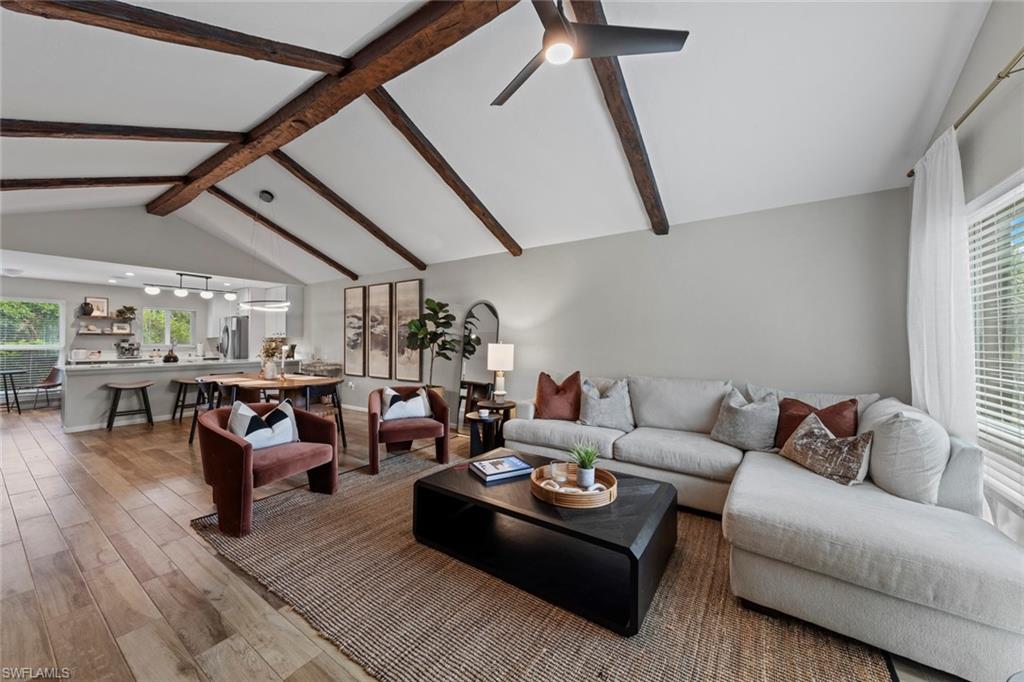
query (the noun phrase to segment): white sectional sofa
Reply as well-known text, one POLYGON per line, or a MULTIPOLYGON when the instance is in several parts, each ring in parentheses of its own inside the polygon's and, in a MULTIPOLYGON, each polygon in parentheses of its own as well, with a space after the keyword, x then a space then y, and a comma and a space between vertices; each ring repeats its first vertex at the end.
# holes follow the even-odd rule
MULTIPOLYGON (((517 417, 503 427, 508 448, 563 459, 574 444, 584 439, 597 445, 607 469, 663 480, 676 486, 679 505, 723 514, 723 531, 731 546, 730 578, 734 594, 753 603, 788 614, 976 682, 1003 682, 1024 667, 1024 549, 984 520, 982 453, 977 447, 954 438, 935 505, 922 504, 891 495, 869 481, 849 487, 838 485, 772 452, 744 452, 709 438, 722 399, 730 388, 729 382, 641 377, 628 378, 636 429, 630 433, 561 421, 532 419, 533 403, 517 403, 517 417)), ((853 396, 868 404, 878 395, 790 394, 819 408, 853 396)), ((599 387, 611 380, 591 379, 599 387)))

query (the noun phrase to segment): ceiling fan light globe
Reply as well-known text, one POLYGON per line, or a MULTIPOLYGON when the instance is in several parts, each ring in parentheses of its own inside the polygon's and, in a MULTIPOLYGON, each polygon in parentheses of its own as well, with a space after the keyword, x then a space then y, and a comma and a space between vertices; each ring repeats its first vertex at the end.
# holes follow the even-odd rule
POLYGON ((574 49, 572 45, 566 42, 559 41, 553 43, 546 48, 545 53, 545 60, 552 64, 559 65, 569 62, 574 57, 574 49))

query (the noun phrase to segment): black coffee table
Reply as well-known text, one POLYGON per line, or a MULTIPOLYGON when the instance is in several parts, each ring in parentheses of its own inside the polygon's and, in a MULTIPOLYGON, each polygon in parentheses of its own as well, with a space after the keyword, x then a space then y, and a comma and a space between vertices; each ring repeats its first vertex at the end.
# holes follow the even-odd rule
MULTIPOLYGON (((669 484, 618 473, 618 498, 610 505, 598 509, 578 510, 553 506, 536 499, 530 491, 529 476, 486 486, 463 465, 458 465, 417 480, 414 489, 414 534, 418 541, 474 566, 550 602, 625 636, 637 634, 677 540, 676 489, 669 484)), ((550 463, 550 458, 523 454, 518 457, 535 467, 550 463)))

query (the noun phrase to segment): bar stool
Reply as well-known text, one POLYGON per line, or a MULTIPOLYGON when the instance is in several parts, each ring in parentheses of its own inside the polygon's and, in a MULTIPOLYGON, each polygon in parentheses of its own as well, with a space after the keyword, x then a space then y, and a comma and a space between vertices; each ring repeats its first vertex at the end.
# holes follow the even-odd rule
POLYGON ((197 392, 195 402, 193 405, 194 409, 192 423, 190 428, 189 445, 193 444, 196 432, 198 422, 198 418, 201 411, 205 412, 216 408, 218 399, 218 385, 216 381, 206 381, 202 379, 196 379, 197 392))
POLYGON ((116 417, 139 414, 145 414, 150 428, 154 425, 151 408, 148 396, 147 388, 153 385, 153 381, 144 380, 136 382, 118 383, 113 382, 106 384, 107 388, 114 390, 114 393, 107 424, 107 431, 112 430, 116 417), (121 397, 121 393, 125 390, 138 390, 145 408, 119 412, 117 410, 121 397))
MULTIPOLYGON (((190 407, 194 407, 196 403, 187 403, 189 388, 198 384, 197 380, 192 378, 176 378, 171 381, 177 385, 177 390, 174 407, 172 411, 172 422, 177 414, 177 421, 181 422, 184 414, 184 410, 190 407)), ((196 400, 199 399, 197 394, 196 400)))

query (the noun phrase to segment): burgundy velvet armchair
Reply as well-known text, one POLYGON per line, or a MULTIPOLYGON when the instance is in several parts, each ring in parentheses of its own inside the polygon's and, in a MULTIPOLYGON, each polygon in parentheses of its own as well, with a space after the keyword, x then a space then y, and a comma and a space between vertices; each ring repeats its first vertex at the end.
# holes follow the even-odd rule
MULTIPOLYGON (((222 407, 200 415, 198 425, 204 480, 213 487, 213 498, 217 509, 219 529, 224 533, 239 537, 251 532, 253 489, 302 472, 307 472, 310 490, 324 494, 332 494, 336 491, 338 473, 337 452, 337 430, 334 422, 300 409, 294 409, 300 441, 254 450, 249 442, 227 429, 231 407, 222 407)), ((274 408, 277 404, 254 403, 248 405, 261 417, 274 408)))
MULTIPOLYGON (((383 443, 389 453, 410 451, 413 440, 431 438, 435 440, 436 461, 446 464, 449 460, 449 408, 442 395, 430 389, 426 391, 433 417, 381 420, 383 388, 370 392, 368 400, 368 425, 370 474, 379 473, 379 444, 383 443)), ((416 385, 390 387, 405 400, 413 396, 421 387, 416 385)))

